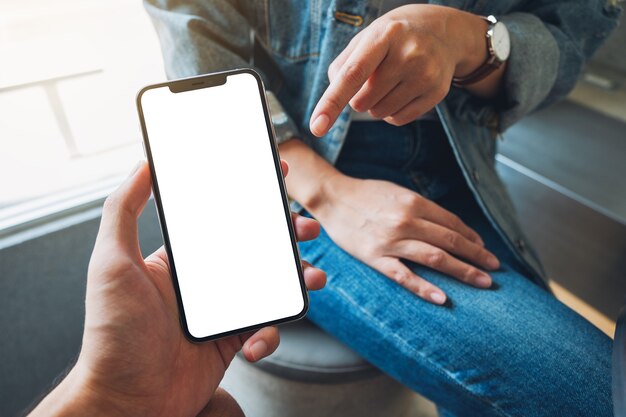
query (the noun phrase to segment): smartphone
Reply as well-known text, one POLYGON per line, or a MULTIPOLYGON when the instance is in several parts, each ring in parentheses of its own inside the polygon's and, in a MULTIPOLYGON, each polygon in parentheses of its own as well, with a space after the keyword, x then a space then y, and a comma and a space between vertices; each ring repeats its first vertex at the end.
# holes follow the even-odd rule
POLYGON ((151 169, 154 196, 179 308, 182 328, 188 339, 198 342, 215 339, 267 326, 296 320, 305 316, 308 306, 308 300, 280 162, 262 81, 259 75, 251 69, 238 69, 147 86, 138 93, 137 104, 143 135, 145 152, 151 169))

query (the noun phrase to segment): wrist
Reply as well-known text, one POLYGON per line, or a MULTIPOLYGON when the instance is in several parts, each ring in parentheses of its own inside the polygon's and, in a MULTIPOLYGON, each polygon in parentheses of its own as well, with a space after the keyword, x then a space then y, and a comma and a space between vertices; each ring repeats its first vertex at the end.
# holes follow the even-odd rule
POLYGON ((316 218, 322 217, 328 206, 332 206, 336 196, 341 194, 339 190, 347 177, 340 172, 333 168, 332 170, 328 170, 319 174, 316 182, 316 186, 311 188, 310 192, 306 193, 306 196, 299 203, 310 213, 316 218))
POLYGON ((456 77, 463 77, 468 75, 475 71, 487 60, 489 55, 487 45, 486 35, 489 27, 489 23, 479 16, 459 10, 455 10, 450 27, 452 30, 457 53, 456 65, 454 75, 456 77))
POLYGON ((316 217, 320 209, 325 203, 329 196, 334 184, 343 176, 340 172, 308 146, 298 139, 293 139, 279 145, 280 156, 289 164, 289 174, 286 178, 287 187, 290 197, 294 199, 316 217))
POLYGON ((86 415, 95 416, 105 415, 105 410, 93 401, 90 400, 91 395, 86 383, 82 380, 80 373, 75 366, 67 375, 37 406, 29 415, 29 417, 37 417, 41 416, 52 417, 65 417, 86 415))
POLYGON ((76 417, 88 415, 92 417, 106 416, 111 417, 123 416, 124 415, 111 397, 106 397, 94 390, 89 381, 89 377, 83 368, 76 364, 68 374, 37 406, 29 415, 29 417, 37 417, 41 416, 52 417, 76 417))

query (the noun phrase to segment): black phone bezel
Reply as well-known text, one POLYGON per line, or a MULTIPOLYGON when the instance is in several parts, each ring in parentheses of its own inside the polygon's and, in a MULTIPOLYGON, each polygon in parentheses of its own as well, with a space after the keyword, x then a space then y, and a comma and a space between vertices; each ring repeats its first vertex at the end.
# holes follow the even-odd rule
POLYGON ((305 317, 309 307, 309 300, 304 278, 299 250, 291 218, 291 212, 278 151, 262 79, 258 73, 249 67, 213 73, 170 81, 146 86, 139 91, 136 98, 136 102, 142 131, 144 150, 149 166, 152 178, 152 187, 163 240, 168 259, 180 317, 181 326, 186 338, 195 343, 210 341, 259 329, 267 326, 276 325, 299 320, 305 317), (173 253, 171 246, 154 163, 151 150, 141 101, 143 94, 149 90, 167 87, 171 92, 176 94, 198 89, 212 87, 225 84, 228 76, 243 73, 251 74, 256 79, 263 109, 266 126, 284 209, 285 217, 287 223, 303 300, 303 308, 301 312, 295 315, 271 321, 265 322, 212 335, 197 337, 191 334, 187 324, 186 315, 180 291, 173 253))

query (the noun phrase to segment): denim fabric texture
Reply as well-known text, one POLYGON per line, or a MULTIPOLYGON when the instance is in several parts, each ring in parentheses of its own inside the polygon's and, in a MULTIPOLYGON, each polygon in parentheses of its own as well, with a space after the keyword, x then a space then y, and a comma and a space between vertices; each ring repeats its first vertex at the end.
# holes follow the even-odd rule
MULTIPOLYGON (((352 112, 346 107, 331 131, 321 139, 314 139, 308 129, 309 118, 315 105, 328 85, 327 70, 329 65, 355 35, 380 15, 381 0, 143 0, 153 20, 161 42, 168 78, 187 77, 214 71, 252 66, 263 74, 267 90, 275 96, 273 112, 284 111, 287 116, 273 119, 278 142, 298 137, 334 165, 339 156, 350 125, 352 112), (256 59, 259 49, 267 59, 256 59)), ((437 109, 455 158, 469 187, 487 218, 519 261, 525 264, 540 285, 545 277, 541 264, 518 224, 513 206, 494 168, 497 134, 527 114, 562 98, 572 89, 584 64, 616 25, 620 10, 607 0, 433 0, 428 3, 458 8, 480 15, 494 15, 506 24, 511 34, 512 51, 504 80, 502 99, 494 101, 480 100, 455 87, 437 109)), ((293 209, 302 209, 296 202, 293 209)))
POLYGON ((323 291, 310 293, 311 303, 308 318, 341 340, 373 364, 402 383, 437 403, 442 416, 611 417, 611 340, 588 322, 531 281, 527 269, 511 251, 478 206, 451 155, 452 151, 439 122, 419 122, 400 128, 394 128, 382 122, 360 122, 352 125, 336 166, 344 173, 359 178, 370 178, 391 181, 420 193, 458 215, 481 235, 486 245, 501 261, 502 267, 492 274, 494 285, 490 290, 475 289, 427 267, 407 263, 415 273, 438 286, 448 294, 450 302, 444 307, 435 306, 419 298, 345 252, 332 241, 324 231, 316 241, 299 243, 302 257, 328 271, 328 283, 323 291), (431 162, 435 159, 450 161, 442 165, 431 162))

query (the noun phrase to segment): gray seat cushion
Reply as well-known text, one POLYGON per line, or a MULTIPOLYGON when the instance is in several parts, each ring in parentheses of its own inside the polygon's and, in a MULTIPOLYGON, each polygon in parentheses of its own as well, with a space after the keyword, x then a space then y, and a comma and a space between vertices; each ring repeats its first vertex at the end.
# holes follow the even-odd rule
POLYGON ((334 383, 347 382, 369 378, 381 374, 378 370, 340 342, 307 320, 302 320, 279 327, 281 334, 281 342, 279 347, 273 355, 258 362, 256 366, 266 371, 281 377, 304 382, 327 383, 334 383))

